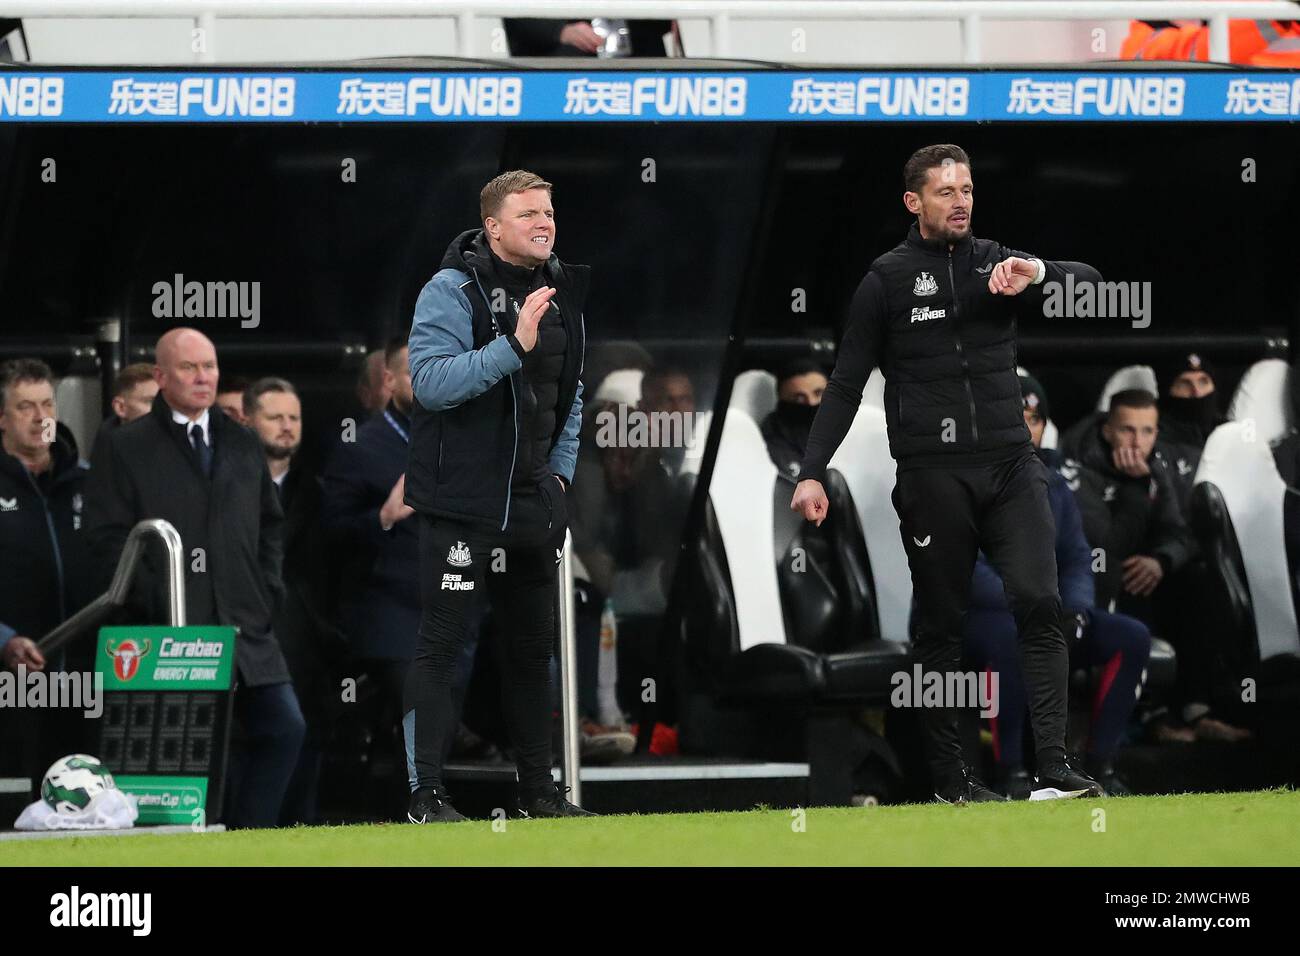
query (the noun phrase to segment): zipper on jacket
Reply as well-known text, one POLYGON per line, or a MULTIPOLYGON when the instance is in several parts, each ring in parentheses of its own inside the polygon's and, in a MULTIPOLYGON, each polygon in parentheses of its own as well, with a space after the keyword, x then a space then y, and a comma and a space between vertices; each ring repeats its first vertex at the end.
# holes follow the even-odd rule
POLYGON ((957 320, 959 312, 958 294, 954 278, 952 253, 951 248, 948 253, 948 272, 953 298, 953 331, 957 355, 961 364, 963 380, 968 396, 971 419, 972 440, 978 444, 979 439, 976 415, 976 406, 969 374, 969 368, 964 353, 957 320))
POLYGON ((57 534, 52 515, 49 508, 48 501, 33 477, 24 467, 28 479, 41 502, 51 543, 56 572, 56 578, 58 586, 59 616, 60 624, 66 619, 65 576, 57 534))
MULTIPOLYGON (((513 375, 509 375, 512 398, 512 406, 515 440, 512 450, 512 460, 509 474, 507 478, 506 502, 501 531, 506 530, 511 501, 511 485, 517 455, 518 439, 518 400, 515 388, 513 375)), ((492 313, 491 301, 483 289, 476 270, 471 268, 476 284, 488 307, 490 315, 492 313)), ((494 327, 500 338, 502 334, 493 314, 494 327)))

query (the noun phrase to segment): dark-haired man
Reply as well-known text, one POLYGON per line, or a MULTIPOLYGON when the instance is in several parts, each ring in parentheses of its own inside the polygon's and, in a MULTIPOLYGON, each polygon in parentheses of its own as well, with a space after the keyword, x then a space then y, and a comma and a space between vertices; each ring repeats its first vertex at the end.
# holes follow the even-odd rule
POLYGON ((0 665, 15 670, 20 664, 33 671, 43 669, 47 662, 34 642, 84 605, 92 595, 88 546, 82 527, 83 491, 87 473, 70 431, 58 422, 52 371, 43 361, 19 358, 0 365, 0 665))
MULTIPOLYGON (((921 148, 905 163, 903 202, 916 219, 903 243, 876 259, 854 294, 838 360, 812 428, 791 508, 820 525, 829 506, 822 482, 829 461, 850 428, 871 370, 879 364, 886 378, 885 405, 890 450, 899 467, 893 497, 916 596, 916 648, 924 669, 945 673, 960 671, 962 628, 977 553, 982 549, 1004 580, 1016 620, 1036 746, 1037 774, 1032 799, 1103 794, 1097 782, 1069 765, 1065 752, 1068 656, 1063 629, 1046 467, 1035 455, 1023 414, 1016 369, 1015 316, 1041 313, 1044 285, 1072 280, 1077 285, 1101 280, 1095 268, 1079 263, 1048 262, 972 234, 973 183, 969 156, 959 147, 947 144, 921 148)), ((963 763, 954 700, 926 710, 921 714, 937 798, 953 803, 1002 799, 977 781, 963 763)))
POLYGON ((1097 573, 1097 603, 1103 607, 1124 595, 1140 598, 1150 597, 1168 574, 1181 568, 1191 556, 1194 540, 1181 516, 1169 464, 1157 450, 1158 416, 1156 397, 1142 389, 1121 390, 1111 397, 1108 413, 1093 441, 1083 447, 1077 462, 1067 460, 1062 469, 1078 496, 1088 542, 1105 552, 1105 567, 1097 573))
MULTIPOLYGON (((54 379, 50 368, 40 360, 25 357, 0 364, 0 669, 33 671, 88 671, 93 642, 83 639, 47 657, 37 646, 37 641, 92 599, 94 578, 86 535, 82 528, 83 489, 88 475, 70 431, 58 421, 54 379)), ((79 711, 57 708, 30 710, 0 706, 0 775, 39 776, 57 757, 89 744, 86 732, 90 728, 79 711)))
MULTIPOLYGON (((385 715, 396 727, 405 712, 403 702, 407 674, 416 652, 421 616, 421 588, 419 568, 419 529, 414 510, 404 503, 413 399, 406 340, 394 337, 379 354, 381 375, 376 393, 388 396, 385 404, 357 428, 354 440, 337 444, 323 473, 323 523, 339 557, 337 570, 339 622, 361 671, 379 688, 385 715)), ((451 689, 456 720, 472 668, 476 642, 471 642, 457 659, 451 689)), ((408 777, 402 752, 395 766, 394 784, 395 813, 405 809, 408 777)))
POLYGON ((293 384, 284 378, 266 377, 252 382, 243 392, 243 415, 261 442, 276 496, 285 515, 282 572, 284 595, 273 614, 274 629, 289 669, 307 728, 302 748, 281 809, 280 822, 285 825, 316 823, 317 788, 324 742, 328 730, 331 700, 337 700, 337 684, 332 682, 330 667, 339 657, 344 642, 329 613, 328 549, 321 521, 321 487, 315 472, 298 460, 303 424, 301 400, 293 384))
POLYGON ((111 402, 111 412, 99 426, 94 441, 96 446, 104 433, 112 431, 129 422, 148 414, 158 390, 157 384, 153 378, 152 366, 147 363, 136 363, 123 367, 114 380, 111 402))
POLYGON ((1107 417, 1093 441, 1082 448, 1078 462, 1067 461, 1061 471, 1076 492, 1089 542, 1105 559, 1096 577, 1098 607, 1114 601, 1116 609, 1150 623, 1159 635, 1174 642, 1179 656, 1178 678, 1182 726, 1156 725, 1158 739, 1187 741, 1196 737, 1229 742, 1244 740, 1251 734, 1212 715, 1209 702, 1213 694, 1215 659, 1207 636, 1193 616, 1198 583, 1187 575, 1189 563, 1196 555, 1196 543, 1180 511, 1176 472, 1157 443, 1160 424, 1156 397, 1141 389, 1119 391, 1111 399, 1107 417))
POLYGON ((367 354, 360 368, 355 388, 356 397, 365 415, 370 416, 383 410, 392 398, 391 385, 387 378, 387 349, 377 349, 367 354))
MULTIPOLYGON (((1225 420, 1220 408, 1213 367, 1199 352, 1182 353, 1157 367, 1158 384, 1166 391, 1157 402, 1159 425, 1153 453, 1167 464, 1180 511, 1186 521, 1189 515, 1189 502, 1202 452, 1210 433, 1225 420)), ((1100 433, 1109 418, 1108 412, 1103 411, 1083 418, 1061 434, 1058 446, 1065 457, 1079 459, 1087 452, 1108 445, 1100 433)))
POLYGON ((248 424, 244 411, 244 394, 249 384, 248 380, 238 376, 232 376, 221 381, 217 392, 215 404, 228 418, 242 425, 248 424))

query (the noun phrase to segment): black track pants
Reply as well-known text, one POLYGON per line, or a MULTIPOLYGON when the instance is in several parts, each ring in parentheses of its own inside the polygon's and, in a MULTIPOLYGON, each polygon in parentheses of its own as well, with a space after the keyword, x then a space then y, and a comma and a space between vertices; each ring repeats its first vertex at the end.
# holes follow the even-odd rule
POLYGON ((564 492, 555 478, 548 478, 533 495, 515 493, 506 532, 484 531, 461 522, 420 514, 408 520, 420 520, 420 567, 423 613, 416 655, 408 672, 404 700, 404 726, 411 788, 443 785, 442 760, 448 738, 456 731, 452 687, 458 654, 485 594, 498 626, 497 638, 505 643, 502 696, 508 733, 515 748, 520 789, 533 790, 551 784, 551 697, 549 667, 556 636, 557 556, 567 525, 564 492))
MULTIPOLYGON (((974 563, 981 548, 1002 577, 1017 625, 1022 669, 1040 767, 1044 757, 1060 757, 1064 752, 1067 717, 1068 650, 1063 631, 1055 552, 1055 525, 1049 502, 1047 468, 1032 451, 1006 462, 974 467, 900 469, 892 498, 901 523, 901 533, 913 580, 916 652, 924 671, 956 672, 961 669, 963 620, 969 604, 974 563)), ((921 715, 935 787, 951 786, 960 771, 962 758, 955 706, 925 708, 921 715)))

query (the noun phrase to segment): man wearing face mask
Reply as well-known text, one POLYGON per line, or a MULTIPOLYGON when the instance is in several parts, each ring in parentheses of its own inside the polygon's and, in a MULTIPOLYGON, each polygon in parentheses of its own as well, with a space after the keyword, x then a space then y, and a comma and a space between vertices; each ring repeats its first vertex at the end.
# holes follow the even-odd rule
POLYGON ((812 424, 829 379, 822 367, 812 359, 805 358, 788 362, 778 373, 778 403, 776 409, 766 417, 760 426, 770 457, 783 474, 791 478, 798 476, 812 424))
POLYGON ((1192 485, 1204 446, 1211 432, 1226 420, 1220 408, 1213 366, 1198 353, 1181 354, 1172 362, 1157 369, 1160 383, 1167 390, 1159 400, 1161 444, 1164 455, 1169 460, 1180 509, 1186 519, 1192 485))
POLYGON ((1225 421, 1219 403, 1213 366, 1198 352, 1178 356, 1176 361, 1159 369, 1161 383, 1166 385, 1167 391, 1160 401, 1160 417, 1162 436, 1169 441, 1202 449, 1212 431, 1225 421))

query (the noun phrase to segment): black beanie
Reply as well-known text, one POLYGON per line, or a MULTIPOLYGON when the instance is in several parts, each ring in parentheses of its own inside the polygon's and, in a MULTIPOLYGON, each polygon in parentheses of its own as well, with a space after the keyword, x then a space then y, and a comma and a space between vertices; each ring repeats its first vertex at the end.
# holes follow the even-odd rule
POLYGON ((815 358, 809 357, 800 357, 787 360, 773 370, 778 384, 789 378, 817 372, 829 378, 829 374, 825 366, 815 358))
POLYGON ((1170 389, 1177 377, 1185 372, 1204 372, 1209 375, 1217 387, 1217 374, 1213 364, 1206 359, 1200 352, 1181 353, 1169 360, 1162 363, 1158 369, 1158 382, 1163 395, 1168 395, 1170 389))
POLYGON ((1047 395, 1041 384, 1034 378, 1027 374, 1021 374, 1019 378, 1024 408, 1035 410, 1041 420, 1045 422, 1050 417, 1047 395))

